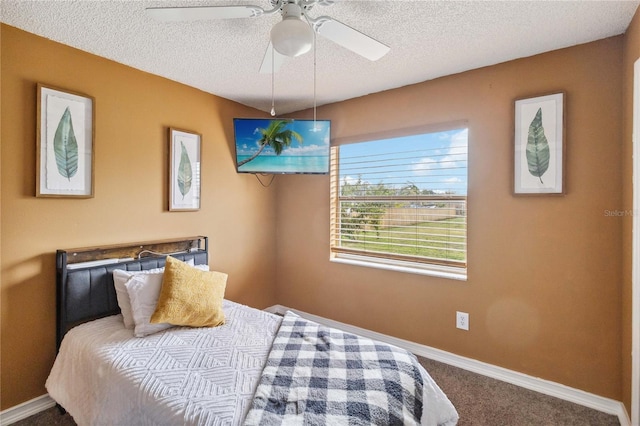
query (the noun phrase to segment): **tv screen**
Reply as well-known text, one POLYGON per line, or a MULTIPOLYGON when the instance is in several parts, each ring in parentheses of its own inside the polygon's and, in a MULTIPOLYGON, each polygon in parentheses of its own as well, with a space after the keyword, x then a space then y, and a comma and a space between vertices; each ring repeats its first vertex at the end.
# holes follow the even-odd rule
POLYGON ((329 170, 330 142, 330 121, 325 120, 269 119, 235 118, 234 123, 236 158, 236 168, 239 173, 290 174, 327 174, 329 170))

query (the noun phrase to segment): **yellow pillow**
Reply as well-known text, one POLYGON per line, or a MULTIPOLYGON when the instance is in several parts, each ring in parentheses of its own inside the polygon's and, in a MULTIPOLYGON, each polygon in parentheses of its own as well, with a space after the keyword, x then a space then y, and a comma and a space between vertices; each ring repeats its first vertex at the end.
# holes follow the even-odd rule
POLYGON ((212 327, 224 324, 225 318, 222 308, 222 303, 226 286, 227 274, 211 271, 202 271, 192 267, 172 257, 167 257, 163 279, 156 309, 150 319, 150 323, 167 323, 178 325, 196 327, 212 327))

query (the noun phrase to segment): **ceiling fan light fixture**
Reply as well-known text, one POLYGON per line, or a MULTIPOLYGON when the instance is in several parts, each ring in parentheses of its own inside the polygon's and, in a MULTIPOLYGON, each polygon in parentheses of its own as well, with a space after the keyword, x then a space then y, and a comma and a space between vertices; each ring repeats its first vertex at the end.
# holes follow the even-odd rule
POLYGON ((313 31, 309 25, 301 19, 301 10, 299 6, 295 4, 287 4, 283 10, 283 20, 275 25, 271 31, 271 41, 276 51, 283 55, 291 57, 299 56, 311 50, 314 36, 313 31))

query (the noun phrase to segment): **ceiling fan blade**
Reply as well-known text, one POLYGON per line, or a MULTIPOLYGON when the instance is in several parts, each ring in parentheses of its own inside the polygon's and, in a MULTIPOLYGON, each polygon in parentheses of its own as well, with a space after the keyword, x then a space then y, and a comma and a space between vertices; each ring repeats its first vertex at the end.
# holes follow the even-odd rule
POLYGON ((161 7, 147 8, 146 13, 151 17, 160 21, 187 21, 240 18, 250 18, 263 15, 265 11, 260 6, 216 6, 194 7, 161 7))
POLYGON ((282 65, 288 57, 277 52, 273 47, 270 41, 266 51, 259 72, 262 74, 269 74, 273 72, 277 72, 282 65), (273 58, 273 69, 272 66, 272 56, 273 58))
POLYGON ((325 16, 312 20, 314 30, 320 35, 372 61, 376 61, 385 55, 390 49, 390 47, 332 18, 325 16))

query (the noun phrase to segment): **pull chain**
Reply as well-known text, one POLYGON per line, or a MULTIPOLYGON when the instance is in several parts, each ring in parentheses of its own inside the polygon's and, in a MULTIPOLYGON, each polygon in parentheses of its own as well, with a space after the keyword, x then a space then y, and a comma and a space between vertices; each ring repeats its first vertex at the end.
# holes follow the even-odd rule
POLYGON ((275 48, 271 44, 271 59, 272 63, 271 65, 272 71, 271 75, 272 95, 272 102, 271 109, 270 113, 272 117, 276 115, 275 107, 274 94, 274 53, 275 48))

